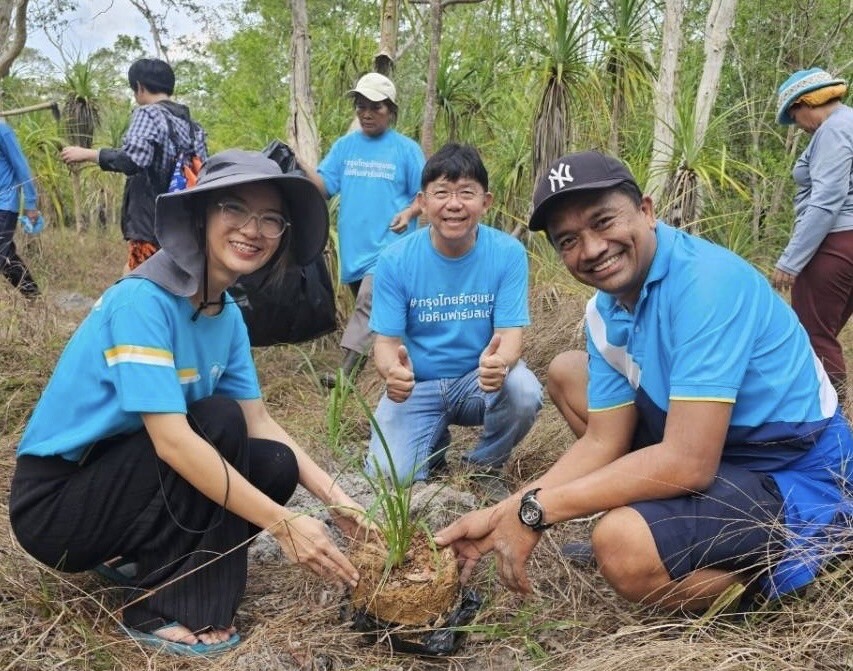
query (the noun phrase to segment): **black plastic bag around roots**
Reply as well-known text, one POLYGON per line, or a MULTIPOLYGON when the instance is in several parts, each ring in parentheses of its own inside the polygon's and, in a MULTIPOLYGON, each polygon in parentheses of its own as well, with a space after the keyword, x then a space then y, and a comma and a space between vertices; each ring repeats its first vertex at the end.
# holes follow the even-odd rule
POLYGON ((371 642, 387 642, 393 651, 421 656, 442 657, 453 655, 463 643, 467 632, 460 629, 471 622, 482 604, 482 599, 473 590, 463 590, 461 598, 456 608, 448 614, 442 626, 424 633, 408 635, 400 630, 394 631, 400 626, 381 621, 361 609, 355 611, 353 618, 353 628, 357 631, 364 633, 371 642))

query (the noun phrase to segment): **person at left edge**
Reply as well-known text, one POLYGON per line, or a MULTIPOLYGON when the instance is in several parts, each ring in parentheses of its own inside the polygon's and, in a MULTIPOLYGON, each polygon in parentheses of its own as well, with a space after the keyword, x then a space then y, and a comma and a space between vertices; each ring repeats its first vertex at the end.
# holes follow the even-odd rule
POLYGON ((244 320, 226 290, 242 275, 257 271, 279 275, 289 263, 305 263, 324 248, 328 227, 326 205, 316 189, 305 177, 283 174, 276 163, 256 152, 230 150, 211 156, 202 169, 196 187, 159 197, 155 218, 162 249, 104 293, 69 342, 26 427, 18 448, 9 506, 12 527, 22 547, 44 564, 67 572, 87 571, 116 556, 137 560, 139 577, 123 610, 123 624, 133 638, 181 654, 213 654, 234 646, 238 640, 233 621, 247 581, 247 540, 261 529, 270 530, 288 558, 333 581, 354 586, 359 574, 331 540, 323 522, 284 507, 299 483, 329 508, 333 518, 347 535, 368 528, 362 511, 269 414, 263 401, 244 320))
POLYGON ((21 191, 24 197, 24 214, 34 225, 40 216, 37 206, 37 193, 33 183, 31 172, 14 132, 4 121, 0 121, 0 266, 4 277, 27 298, 33 298, 39 295, 39 289, 27 265, 17 253, 13 238, 19 219, 19 201, 21 191))

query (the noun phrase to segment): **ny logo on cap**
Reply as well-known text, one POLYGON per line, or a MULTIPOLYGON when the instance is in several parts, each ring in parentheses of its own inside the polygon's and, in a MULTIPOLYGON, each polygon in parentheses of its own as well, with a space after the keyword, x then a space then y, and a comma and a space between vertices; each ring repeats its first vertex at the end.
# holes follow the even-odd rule
POLYGON ((570 166, 565 163, 560 163, 556 169, 552 168, 548 176, 552 193, 564 188, 566 182, 570 183, 574 181, 574 177, 570 173, 570 166))

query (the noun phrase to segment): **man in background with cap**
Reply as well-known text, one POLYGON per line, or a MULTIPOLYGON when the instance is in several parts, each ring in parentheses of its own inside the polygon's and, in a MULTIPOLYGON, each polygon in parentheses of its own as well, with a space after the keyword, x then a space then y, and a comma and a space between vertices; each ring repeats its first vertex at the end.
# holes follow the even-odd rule
POLYGON ((536 186, 530 230, 544 230, 574 278, 599 290, 586 305, 587 352, 561 352, 548 367, 548 391, 578 439, 546 474, 496 506, 466 515, 437 535, 439 545, 453 545, 467 576, 480 556, 494 550, 500 578, 512 591, 531 591, 525 563, 544 530, 559 522, 604 512, 592 534, 592 550, 602 575, 626 600, 675 609, 704 610, 729 587, 739 582, 773 597, 804 587, 843 543, 853 511, 851 503, 853 436, 838 407, 837 396, 794 313, 754 268, 731 252, 655 219, 653 205, 621 162, 593 151, 559 158, 536 186))
MULTIPOLYGON (((345 375, 355 377, 363 366, 372 342, 369 320, 372 302, 373 271, 380 251, 400 236, 415 228, 420 209, 415 201, 425 160, 418 143, 392 129, 398 113, 396 89, 391 80, 378 73, 367 73, 348 94, 352 97, 360 129, 338 139, 315 170, 300 161, 300 166, 327 198, 340 194, 340 206, 338 218, 338 241, 341 281, 348 284, 355 298, 355 306, 341 340, 343 355, 342 370, 345 375)), ((327 387, 335 386, 335 376, 327 374, 322 380, 327 387)))

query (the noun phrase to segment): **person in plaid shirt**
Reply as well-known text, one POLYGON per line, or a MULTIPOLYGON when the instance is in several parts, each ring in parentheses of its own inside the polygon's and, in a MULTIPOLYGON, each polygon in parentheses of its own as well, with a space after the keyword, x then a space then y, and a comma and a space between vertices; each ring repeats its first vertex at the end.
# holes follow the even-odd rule
POLYGON ((195 154, 203 160, 207 159, 206 137, 203 129, 191 119, 188 107, 171 100, 175 83, 174 70, 163 60, 146 58, 135 61, 128 70, 128 81, 139 107, 135 109, 121 148, 90 149, 78 146, 68 146, 61 151, 61 158, 68 164, 86 162, 97 163, 102 170, 124 173, 127 177, 121 215, 122 232, 129 245, 129 253, 126 271, 133 269, 154 253, 160 246, 154 233, 154 206, 157 195, 167 191, 174 165, 180 153, 195 154))

